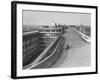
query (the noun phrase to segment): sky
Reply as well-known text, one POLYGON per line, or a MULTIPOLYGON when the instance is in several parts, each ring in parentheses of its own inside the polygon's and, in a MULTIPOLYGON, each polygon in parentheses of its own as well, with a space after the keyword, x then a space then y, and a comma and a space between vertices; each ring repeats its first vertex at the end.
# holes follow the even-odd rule
POLYGON ((63 12, 54 12, 40 11, 36 11, 32 10, 34 11, 23 11, 23 24, 26 25, 54 25, 55 23, 59 24, 72 25, 82 25, 80 24, 85 25, 90 25, 91 23, 91 14, 83 13, 77 13, 63 12))

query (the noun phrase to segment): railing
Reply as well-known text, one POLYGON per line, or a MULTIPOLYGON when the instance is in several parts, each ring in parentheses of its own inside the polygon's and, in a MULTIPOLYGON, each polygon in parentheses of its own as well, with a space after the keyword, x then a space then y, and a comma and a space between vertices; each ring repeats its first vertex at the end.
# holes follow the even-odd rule
POLYGON ((34 62, 30 64, 23 68, 31 69, 36 68, 44 68, 49 67, 54 63, 56 62, 60 55, 63 49, 64 43, 64 38, 61 36, 59 36, 56 40, 49 45, 38 57, 33 61, 34 62))
POLYGON ((73 29, 77 32, 78 32, 85 41, 90 42, 91 42, 91 37, 88 36, 74 28, 73 29))

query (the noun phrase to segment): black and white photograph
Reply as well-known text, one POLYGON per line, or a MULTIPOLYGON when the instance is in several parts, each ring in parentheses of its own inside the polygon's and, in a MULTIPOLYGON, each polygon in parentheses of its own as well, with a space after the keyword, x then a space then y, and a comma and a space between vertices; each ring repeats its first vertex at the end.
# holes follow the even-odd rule
MULTIPOLYGON (((87 74, 96 73, 97 68, 96 65, 97 65, 96 60, 97 55, 96 48, 96 26, 97 28, 96 21, 96 6, 87 6, 67 5, 39 3, 25 3, 15 2, 17 6, 14 14, 17 16, 12 19, 16 18, 15 23, 12 24, 17 28, 16 35, 17 33, 16 40, 16 46, 17 44, 16 54, 13 59, 15 62, 13 66, 13 71, 11 72, 17 72, 15 73, 14 73, 14 77, 34 77, 42 76, 46 77, 47 74, 47 76, 69 74, 71 75, 76 74, 87 74)), ((14 3, 13 6, 15 6, 14 3)))
POLYGON ((79 67, 90 66, 91 64, 91 14, 87 13, 74 13, 68 12, 62 13, 64 12, 58 12, 34 11, 35 10, 31 11, 23 10, 23 25, 22 27, 23 31, 22 36, 23 34, 23 69, 32 69, 51 68, 57 68, 66 67, 64 68, 71 67, 79 67))

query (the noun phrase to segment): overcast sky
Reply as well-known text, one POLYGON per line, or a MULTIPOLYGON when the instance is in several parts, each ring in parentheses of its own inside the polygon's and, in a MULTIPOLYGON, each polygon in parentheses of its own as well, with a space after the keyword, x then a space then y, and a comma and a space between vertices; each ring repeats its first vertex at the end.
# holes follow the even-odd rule
POLYGON ((91 14, 87 14, 81 13, 82 14, 78 13, 69 13, 65 12, 67 13, 59 12, 47 12, 41 11, 43 12, 39 11, 23 11, 23 24, 30 25, 54 25, 55 23, 59 24, 74 25, 82 25, 80 24, 86 25, 90 25, 91 23, 91 14))

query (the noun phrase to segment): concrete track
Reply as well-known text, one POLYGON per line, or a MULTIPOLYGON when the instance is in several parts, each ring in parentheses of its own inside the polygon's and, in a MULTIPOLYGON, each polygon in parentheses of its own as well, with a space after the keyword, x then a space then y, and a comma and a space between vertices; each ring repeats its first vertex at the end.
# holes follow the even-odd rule
POLYGON ((82 39, 81 35, 73 29, 72 28, 68 28, 66 31, 66 33, 64 33, 63 37, 65 37, 66 41, 64 46, 66 47, 66 45, 69 45, 70 47, 68 50, 64 49, 63 48, 63 52, 61 56, 57 62, 52 66, 53 68, 62 67, 81 67, 82 65, 82 67, 86 66, 90 66, 91 62, 91 51, 90 53, 91 49, 91 43, 88 43, 82 39))

